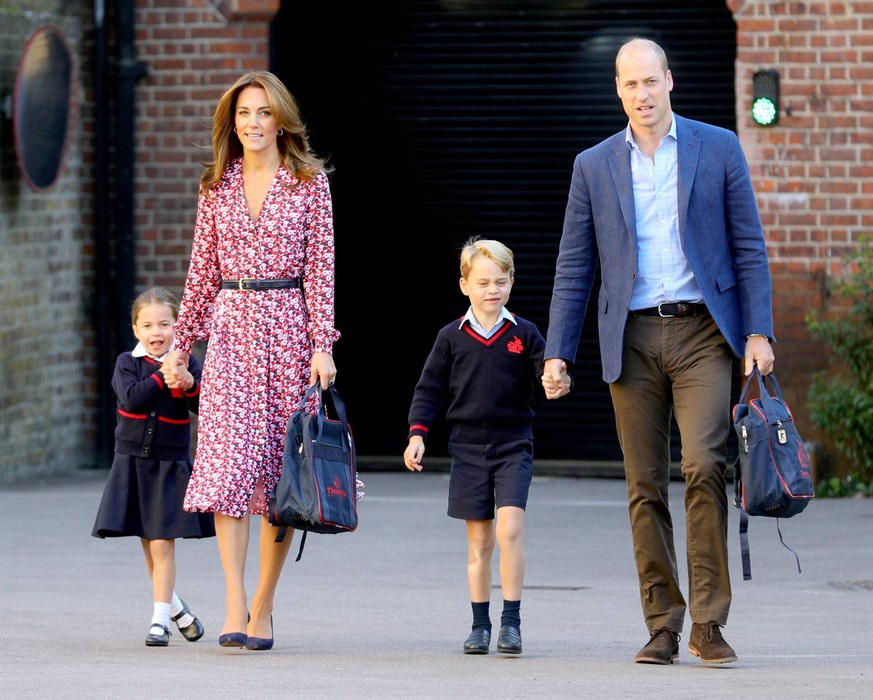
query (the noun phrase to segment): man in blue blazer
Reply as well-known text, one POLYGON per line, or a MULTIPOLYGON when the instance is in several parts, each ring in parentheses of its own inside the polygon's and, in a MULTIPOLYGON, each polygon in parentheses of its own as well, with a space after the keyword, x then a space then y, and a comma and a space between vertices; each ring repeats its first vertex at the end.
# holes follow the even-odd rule
POLYGON ((756 364, 764 375, 772 371, 774 361, 771 283, 763 231, 745 158, 735 133, 673 114, 670 102, 673 79, 661 46, 638 37, 622 45, 616 57, 616 88, 630 122, 626 129, 576 156, 555 275, 545 355, 544 387, 549 398, 559 398, 570 391, 568 367, 573 364, 598 263, 602 282, 596 299, 603 378, 609 384, 624 461, 634 550, 649 641, 635 657, 635 662, 669 664, 677 658, 686 609, 693 621, 688 650, 707 664, 736 661, 736 655, 720 631, 727 621, 731 599, 727 551, 726 441, 730 430, 730 398, 733 356, 743 357, 746 376, 756 364), (671 417, 674 411, 682 442, 682 473, 685 480, 686 547, 689 578, 688 605, 680 589, 668 497, 671 417))

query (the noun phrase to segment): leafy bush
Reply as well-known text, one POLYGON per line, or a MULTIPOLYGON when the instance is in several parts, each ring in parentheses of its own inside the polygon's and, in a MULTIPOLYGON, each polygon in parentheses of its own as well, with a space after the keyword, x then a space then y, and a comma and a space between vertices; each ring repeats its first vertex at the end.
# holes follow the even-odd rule
POLYGON ((843 478, 835 477, 825 480, 816 485, 816 497, 826 497, 873 496, 873 485, 864 483, 851 475, 843 478))
MULTIPOLYGON (((831 348, 838 363, 830 369, 816 374, 808 393, 811 420, 832 438, 837 449, 848 461, 850 477, 842 484, 831 480, 822 485, 823 491, 850 489, 851 493, 870 495, 873 490, 873 237, 866 237, 861 240, 860 250, 845 257, 854 272, 838 284, 835 291, 849 303, 848 313, 832 320, 822 320, 814 310, 806 316, 807 327, 816 338, 825 340, 831 348)), ((831 495, 848 495, 845 493, 835 493, 831 495)))

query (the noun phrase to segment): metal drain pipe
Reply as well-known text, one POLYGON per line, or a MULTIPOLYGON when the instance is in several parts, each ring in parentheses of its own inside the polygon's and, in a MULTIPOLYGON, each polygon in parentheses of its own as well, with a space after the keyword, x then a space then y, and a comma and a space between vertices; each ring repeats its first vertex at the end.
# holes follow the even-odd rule
POLYGON ((105 0, 94 0, 95 43, 95 176, 94 221, 95 265, 92 315, 94 319, 97 374, 96 466, 109 466, 114 447, 115 399, 111 379, 116 357, 131 341, 129 310, 135 294, 136 265, 135 252, 136 238, 134 213, 135 209, 135 83, 147 73, 145 64, 136 61, 134 44, 135 0, 120 0, 115 7, 115 42, 118 57, 113 71, 110 57, 107 9, 105 0))
POLYGON ((135 36, 135 0, 120 0, 117 5, 117 20, 116 33, 118 48, 115 139, 116 176, 114 180, 115 194, 115 204, 116 256, 115 263, 118 316, 116 320, 117 335, 121 348, 125 347, 131 337, 129 310, 135 296, 136 265, 135 252, 136 239, 135 222, 135 144, 136 126, 135 93, 136 82, 147 74, 146 64, 136 61, 134 41, 135 36))
POLYGON ((116 347, 111 313, 112 301, 110 189, 108 136, 110 125, 107 91, 108 61, 108 40, 104 0, 94 0, 95 47, 94 52, 94 83, 95 89, 94 128, 94 284, 91 293, 91 313, 95 335, 96 385, 96 424, 94 468, 107 468, 112 462, 115 403, 111 382, 116 347))

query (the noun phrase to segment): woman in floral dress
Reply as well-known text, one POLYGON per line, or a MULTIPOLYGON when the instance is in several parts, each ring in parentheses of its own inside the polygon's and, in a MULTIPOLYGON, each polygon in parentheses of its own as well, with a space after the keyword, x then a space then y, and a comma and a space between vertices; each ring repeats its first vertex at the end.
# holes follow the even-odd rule
POLYGON ((278 544, 266 519, 269 497, 279 478, 287 419, 307 387, 319 381, 324 389, 335 380, 336 370, 331 351, 340 334, 334 327, 334 242, 331 198, 325 162, 310 150, 306 130, 292 96, 274 74, 262 72, 243 75, 220 99, 214 117, 212 136, 214 161, 206 165, 201 181, 190 265, 176 328, 176 363, 186 364, 193 341, 208 341, 203 367, 197 447, 194 466, 184 503, 185 511, 214 513, 215 527, 226 583, 226 617, 219 640, 221 645, 263 650, 273 646, 272 617, 275 591, 290 545, 291 537, 278 544), (261 515, 259 583, 249 605, 244 583, 250 515, 261 515))

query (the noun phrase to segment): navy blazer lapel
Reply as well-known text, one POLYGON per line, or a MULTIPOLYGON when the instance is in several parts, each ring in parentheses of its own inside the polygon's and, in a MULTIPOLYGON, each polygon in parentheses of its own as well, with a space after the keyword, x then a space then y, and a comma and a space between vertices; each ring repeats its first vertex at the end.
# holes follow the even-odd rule
POLYGON ((631 237, 633 247, 635 248, 637 237, 632 176, 630 162, 630 152, 625 139, 625 130, 613 136, 612 153, 609 159, 609 165, 612 178, 619 200, 623 218, 631 237))
POLYGON ((684 245, 684 240, 690 196, 697 170, 700 151, 700 139, 691 129, 686 120, 675 115, 677 126, 677 151, 678 185, 677 201, 678 217, 678 228, 680 237, 684 245))

